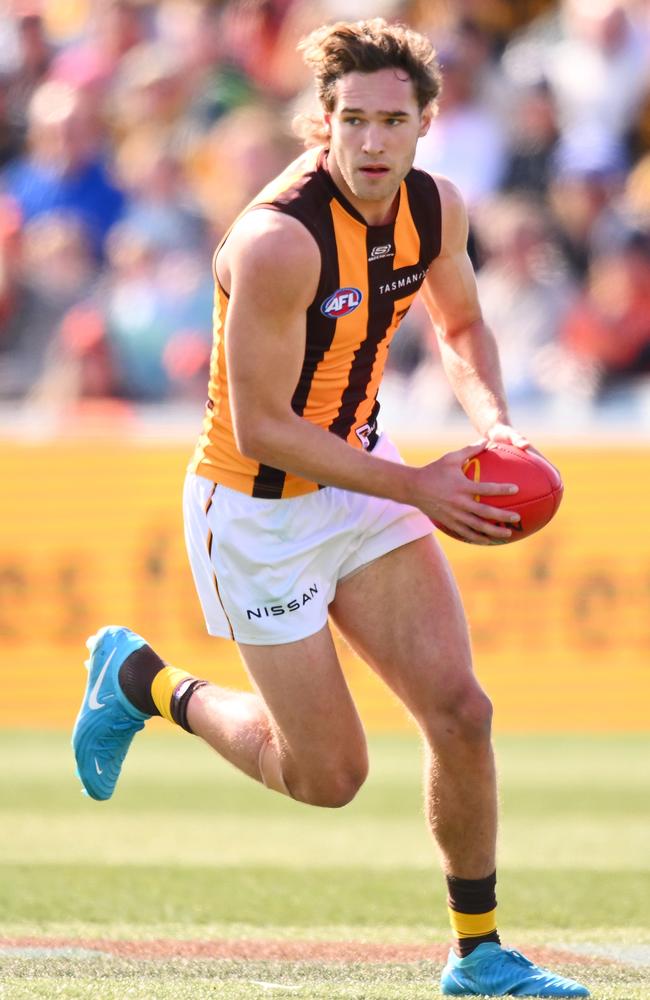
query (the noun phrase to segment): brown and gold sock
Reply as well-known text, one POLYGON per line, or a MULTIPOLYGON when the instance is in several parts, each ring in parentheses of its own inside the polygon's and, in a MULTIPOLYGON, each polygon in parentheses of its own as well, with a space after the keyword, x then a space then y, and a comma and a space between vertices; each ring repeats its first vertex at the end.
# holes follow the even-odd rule
POLYGON ((164 662, 149 645, 145 644, 129 655, 119 669, 118 678, 121 689, 129 701, 140 711, 152 716, 161 714, 152 698, 151 689, 155 677, 165 666, 164 662))
POLYGON ((187 711, 190 699, 196 690, 207 685, 207 681, 196 678, 188 672, 170 665, 164 665, 163 669, 158 672, 151 685, 151 695, 160 715, 172 722, 178 724, 188 732, 192 732, 187 720, 187 711))
POLYGON ((467 956, 479 945, 486 942, 501 943, 496 926, 496 871, 483 879, 463 879, 453 876, 447 876, 448 900, 448 908, 452 930, 456 939, 454 949, 461 958, 467 956))
POLYGON ((187 711, 190 699, 197 689, 206 685, 207 681, 196 678, 186 671, 167 664, 146 644, 130 655, 120 668, 118 679, 123 692, 129 700, 138 710, 147 714, 161 716, 191 732, 187 719, 187 711))

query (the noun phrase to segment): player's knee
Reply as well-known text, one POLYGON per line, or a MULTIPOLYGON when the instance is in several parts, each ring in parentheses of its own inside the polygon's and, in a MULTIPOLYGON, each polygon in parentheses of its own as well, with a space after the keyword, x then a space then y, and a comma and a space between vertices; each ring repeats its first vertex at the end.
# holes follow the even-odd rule
POLYGON ((293 795, 308 804, 327 808, 341 808, 352 801, 365 781, 368 771, 367 757, 363 756, 356 759, 323 765, 319 772, 301 776, 292 788, 293 795))
POLYGON ((342 808, 353 800, 364 783, 367 772, 362 771, 357 765, 340 769, 326 776, 326 780, 320 783, 315 792, 315 804, 327 808, 342 808))
POLYGON ((482 690, 478 689, 473 691, 463 702, 460 711, 460 720, 465 734, 470 738, 489 739, 491 734, 493 711, 492 703, 488 697, 482 690))
POLYGON ((448 739, 460 739, 467 742, 484 742, 490 740, 492 721, 492 703, 483 690, 475 683, 462 686, 453 692, 449 692, 445 702, 427 727, 428 732, 433 743, 448 739))

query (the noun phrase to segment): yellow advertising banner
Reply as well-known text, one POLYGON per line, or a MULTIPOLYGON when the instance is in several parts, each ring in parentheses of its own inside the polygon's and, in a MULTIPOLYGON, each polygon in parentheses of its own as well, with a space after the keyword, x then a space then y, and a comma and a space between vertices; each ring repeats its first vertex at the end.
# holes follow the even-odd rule
MULTIPOLYGON (((0 726, 70 727, 77 711, 84 684, 85 638, 104 623, 123 623, 142 633, 167 660, 230 687, 247 684, 234 644, 206 635, 185 555, 181 514, 181 489, 189 448, 146 443, 124 444, 101 442, 0 443, 2 475, 0 531, 0 726)), ((493 700, 497 731, 595 731, 646 730, 650 725, 650 538, 647 491, 650 450, 612 446, 597 448, 553 446, 548 455, 562 469, 566 496, 556 519, 540 533, 515 545, 480 548, 440 536, 461 588, 471 628, 477 673, 493 700)), ((341 643, 341 658, 364 720, 371 730, 411 727, 401 707, 365 666, 341 643)), ((430 449, 402 447, 405 458, 421 465, 442 450, 439 442, 430 449)))

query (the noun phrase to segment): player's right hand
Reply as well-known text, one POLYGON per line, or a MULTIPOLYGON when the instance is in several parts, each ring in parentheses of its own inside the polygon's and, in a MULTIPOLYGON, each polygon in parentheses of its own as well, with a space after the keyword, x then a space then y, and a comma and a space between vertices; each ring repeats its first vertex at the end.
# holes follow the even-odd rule
POLYGON ((511 536, 511 529, 502 526, 504 522, 517 523, 520 515, 500 508, 490 506, 478 500, 476 496, 515 495, 518 491, 516 484, 475 482, 467 478, 463 470, 465 463, 485 449, 487 441, 482 440, 472 445, 446 454, 439 459, 415 471, 415 487, 416 493, 411 502, 422 510, 433 521, 438 522, 467 541, 476 544, 488 545, 511 536))

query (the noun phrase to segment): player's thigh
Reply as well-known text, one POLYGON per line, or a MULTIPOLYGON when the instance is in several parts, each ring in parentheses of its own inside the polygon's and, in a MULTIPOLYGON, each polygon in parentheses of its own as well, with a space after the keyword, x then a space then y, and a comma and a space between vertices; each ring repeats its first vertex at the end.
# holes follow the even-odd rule
POLYGON ((239 644, 239 649, 252 682, 268 708, 278 736, 289 755, 300 763, 302 769, 307 770, 314 767, 354 767, 363 771, 367 766, 367 751, 364 731, 340 665, 328 625, 313 635, 294 642, 270 645, 239 644))
POLYGON ((334 621, 349 643, 395 692, 419 721, 423 722, 434 713, 452 709, 455 702, 480 690, 473 674, 468 629, 460 595, 447 560, 434 537, 430 535, 394 549, 339 583, 330 612, 334 621))

